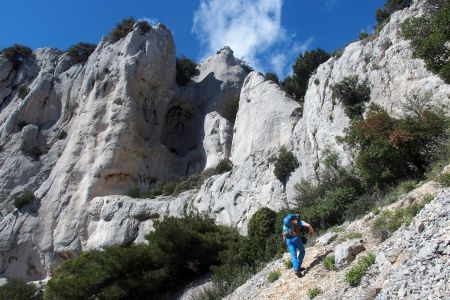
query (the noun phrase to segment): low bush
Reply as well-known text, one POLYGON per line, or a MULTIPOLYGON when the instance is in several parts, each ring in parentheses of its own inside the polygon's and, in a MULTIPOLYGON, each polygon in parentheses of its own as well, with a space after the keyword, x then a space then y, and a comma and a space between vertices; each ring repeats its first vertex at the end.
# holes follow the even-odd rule
POLYGON ((23 148, 22 151, 24 154, 30 157, 34 160, 39 160, 42 155, 46 153, 46 152, 39 147, 35 146, 30 147, 32 148, 23 148))
POLYGON ((22 84, 18 86, 17 90, 17 94, 19 98, 23 99, 28 95, 30 91, 29 87, 25 84, 22 84))
POLYGON ((338 155, 334 151, 326 150, 323 154, 322 163, 323 167, 319 172, 318 182, 314 184, 304 181, 302 181, 294 186, 296 192, 295 199, 302 214, 307 221, 315 227, 324 229, 334 225, 340 224, 343 221, 346 214, 351 215, 350 211, 364 191, 361 183, 359 179, 353 172, 341 167, 338 155))
POLYGON ((115 43, 121 39, 127 36, 128 34, 129 33, 133 31, 133 28, 136 22, 135 18, 130 17, 122 20, 120 23, 116 24, 115 28, 111 31, 107 37, 110 43, 114 44, 115 43))
POLYGON ((363 237, 363 235, 359 232, 355 232, 351 231, 353 232, 347 232, 343 235, 344 239, 348 240, 355 239, 359 239, 363 237))
POLYGON ((223 159, 222 159, 215 168, 215 173, 217 174, 221 174, 232 170, 233 166, 233 163, 227 158, 223 159))
POLYGON ((14 206, 19 210, 26 206, 30 204, 34 201, 35 197, 33 192, 29 191, 24 191, 14 199, 14 206))
POLYGON ((140 188, 136 187, 134 187, 129 189, 127 195, 132 198, 140 198, 141 194, 141 192, 140 188))
POLYGON ((378 26, 385 24, 389 19, 391 14, 395 12, 396 11, 401 10, 408 7, 412 5, 413 0, 387 0, 382 9, 377 9, 376 14, 376 19, 378 26))
POLYGON ((225 118, 234 124, 236 119, 236 117, 239 107, 239 97, 235 97, 235 98, 229 101, 224 102, 222 106, 219 110, 219 113, 225 118))
POLYGON ((347 272, 345 277, 347 282, 353 287, 355 287, 359 285, 363 276, 364 276, 367 271, 371 265, 375 263, 375 255, 372 253, 368 253, 367 255, 363 257, 353 266, 349 272, 347 272))
POLYGON ((442 185, 446 187, 450 187, 450 173, 446 173, 448 174, 442 175, 440 176, 439 181, 442 185))
POLYGON ((311 299, 313 299, 323 293, 323 292, 320 288, 316 287, 314 288, 310 288, 308 291, 308 297, 311 299))
POLYGON ((13 46, 8 47, 1 50, 0 55, 5 58, 11 61, 15 67, 17 67, 21 65, 24 61, 26 59, 32 55, 32 49, 26 46, 18 44, 14 44, 13 46))
POLYGON ((284 265, 286 269, 291 269, 293 266, 292 261, 293 260, 289 259, 284 261, 284 265))
POLYGON ((281 272, 279 271, 274 271, 270 273, 269 273, 268 277, 268 281, 271 283, 272 283, 279 279, 281 275, 281 272))
POLYGON ((388 115, 385 110, 375 105, 371 105, 365 119, 353 120, 348 128, 344 129, 345 137, 337 138, 339 142, 347 144, 355 155, 355 167, 367 186, 382 188, 409 179, 421 178, 427 169, 439 156, 441 147, 449 138, 448 119, 443 112, 435 110, 424 111, 421 116, 406 116, 399 119, 395 119, 388 115))
POLYGON ((422 201, 414 203, 408 207, 404 208, 398 208, 394 210, 386 210, 381 212, 377 217, 372 225, 372 230, 373 234, 383 241, 389 237, 397 230, 403 225, 408 226, 410 225, 414 217, 422 210, 425 205, 431 201, 435 197, 426 195, 422 201))
POLYGON ((28 284, 21 280, 10 279, 5 285, 0 286, 0 299, 17 300, 39 300, 43 298, 37 293, 37 287, 33 284, 28 284))
POLYGON ((272 210, 266 207, 263 207, 258 210, 251 218, 248 224, 248 234, 250 237, 261 238, 267 237, 275 233, 277 228, 276 227, 276 220, 277 214, 272 210))
POLYGON ((436 74, 439 74, 446 83, 450 84, 450 61, 447 60, 450 55, 450 50, 447 45, 450 35, 450 3, 447 1, 433 1, 433 9, 427 10, 430 12, 424 16, 407 19, 402 25, 402 33, 406 38, 410 40, 414 50, 414 56, 424 60, 428 69, 436 74))
POLYGON ((324 259, 323 264, 326 269, 331 271, 336 270, 335 263, 335 259, 334 255, 329 255, 324 259))
POLYGON ((65 130, 61 130, 58 134, 57 138, 60 140, 62 140, 66 138, 68 134, 67 133, 65 130))
POLYGON ((142 191, 138 188, 135 187, 130 189, 128 193, 129 196, 135 198, 148 198, 152 199, 158 196, 164 195, 165 196, 177 196, 183 192, 186 191, 200 188, 204 181, 206 177, 200 174, 195 174, 190 176, 174 178, 175 179, 164 181, 157 181, 153 183, 150 189, 146 191, 142 191))
POLYGON ((71 46, 67 51, 67 54, 71 61, 76 64, 79 63, 84 63, 94 51, 96 49, 96 45, 83 42, 81 42, 71 46))
POLYGON ((185 284, 209 272, 211 265, 219 263, 219 253, 228 247, 228 244, 240 239, 238 232, 234 229, 216 225, 212 219, 199 216, 188 216, 178 219, 169 216, 162 221, 155 223, 155 230, 146 237, 148 244, 106 247, 103 251, 95 250, 83 252, 79 257, 63 262, 55 271, 53 276, 48 282, 45 293, 46 299, 160 299, 164 294, 182 289, 185 284))
POLYGON ((254 70, 250 64, 244 59, 246 58, 239 58, 241 59, 236 59, 239 65, 248 73, 250 73, 250 72, 254 71, 254 70))
POLYGON ((299 163, 297 159, 293 154, 291 151, 287 151, 285 147, 281 147, 276 161, 275 164, 274 173, 277 179, 281 181, 284 185, 290 175, 295 169, 299 167, 299 163))
POLYGON ((176 59, 176 81, 179 86, 186 86, 189 81, 190 81, 192 76, 196 75, 198 71, 197 72, 196 66, 197 68, 197 63, 190 59, 184 56, 180 56, 182 57, 176 59))
POLYGON ((143 34, 147 33, 151 30, 151 26, 150 25, 147 21, 143 20, 138 22, 137 23, 138 27, 141 31, 143 34))
POLYGON ((360 84, 358 75, 356 75, 346 77, 341 81, 333 85, 332 90, 333 94, 332 95, 333 99, 338 99, 342 102, 344 106, 345 112, 350 118, 354 118, 362 115, 364 111, 364 103, 370 101, 370 89, 367 79, 360 84))
POLYGON ((269 73, 265 73, 264 76, 265 80, 270 80, 278 84, 279 84, 279 80, 277 75, 273 73, 267 72, 269 73))

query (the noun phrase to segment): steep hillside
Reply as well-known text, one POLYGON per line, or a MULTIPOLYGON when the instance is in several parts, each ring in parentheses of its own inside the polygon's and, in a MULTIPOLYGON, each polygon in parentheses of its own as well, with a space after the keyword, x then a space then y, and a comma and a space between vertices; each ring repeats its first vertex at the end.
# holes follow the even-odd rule
POLYGON ((373 233, 371 229, 378 216, 372 213, 354 222, 341 226, 338 233, 330 231, 318 239, 316 244, 307 248, 304 266, 306 270, 303 278, 298 278, 290 267, 286 267, 286 262, 291 260, 288 252, 282 258, 271 263, 225 299, 311 299, 308 294, 314 289, 322 291, 313 299, 447 299, 450 295, 450 288, 448 284, 450 277, 450 189, 442 189, 434 182, 429 182, 405 195, 400 201, 383 209, 390 210, 400 207, 406 207, 422 202, 427 195, 435 195, 433 200, 416 216, 409 226, 404 226, 382 243, 373 233), (352 287, 346 280, 346 275, 367 253, 373 253, 376 262, 370 266, 358 287, 352 287), (324 263, 326 258, 334 255, 336 270, 328 270, 324 263), (274 272, 280 272, 280 278, 271 283, 268 276, 274 272))

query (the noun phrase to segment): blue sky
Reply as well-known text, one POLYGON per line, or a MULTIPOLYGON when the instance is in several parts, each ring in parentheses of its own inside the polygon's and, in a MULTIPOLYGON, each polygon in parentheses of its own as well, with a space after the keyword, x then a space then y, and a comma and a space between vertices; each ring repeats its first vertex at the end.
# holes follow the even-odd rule
POLYGON ((15 43, 25 44, 32 48, 51 47, 66 49, 72 44, 82 41, 96 43, 125 17, 145 18, 166 24, 172 31, 177 48, 177 55, 183 54, 200 61, 225 45, 231 46, 237 57, 242 57, 259 71, 272 71, 283 77, 290 72, 291 66, 300 52, 318 47, 331 51, 344 46, 357 38, 359 31, 370 30, 375 24, 374 14, 376 9, 382 6, 385 0, 199 0, 121 0, 78 0, 74 1, 60 0, 15 0, 2 3, 2 18, 0 18, 0 49, 15 43))

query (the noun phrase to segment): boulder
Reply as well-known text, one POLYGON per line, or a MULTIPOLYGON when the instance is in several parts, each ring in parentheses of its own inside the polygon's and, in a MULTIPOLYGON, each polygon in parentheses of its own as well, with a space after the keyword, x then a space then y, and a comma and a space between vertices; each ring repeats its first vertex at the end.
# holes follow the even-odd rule
POLYGON ((350 240, 337 245, 334 251, 335 261, 335 266, 339 269, 345 267, 351 263, 356 257, 356 255, 365 250, 365 248, 362 240, 350 240))

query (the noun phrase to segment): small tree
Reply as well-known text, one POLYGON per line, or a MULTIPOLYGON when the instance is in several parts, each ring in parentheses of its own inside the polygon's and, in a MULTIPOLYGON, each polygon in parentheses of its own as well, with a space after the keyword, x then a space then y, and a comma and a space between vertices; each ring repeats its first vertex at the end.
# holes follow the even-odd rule
POLYGON ((232 170, 233 165, 232 161, 227 158, 223 159, 218 163, 218 164, 215 169, 215 173, 217 174, 221 174, 232 170))
POLYGON ((382 9, 377 9, 376 14, 376 18, 378 25, 384 24, 388 19, 392 13, 396 11, 401 10, 412 5, 413 0, 387 0, 387 1, 382 9))
POLYGON ((132 17, 128 17, 130 18, 126 18, 116 25, 116 26, 110 33, 107 38, 112 44, 116 43, 116 42, 125 37, 131 32, 133 31, 133 28, 136 22, 136 20, 132 17))
POLYGON ((279 82, 278 76, 276 74, 268 72, 268 73, 265 74, 264 77, 266 80, 270 80, 278 84, 279 82))
POLYGON ((14 65, 16 67, 23 63, 24 60, 32 55, 32 50, 28 47, 23 45, 17 44, 13 44, 15 45, 2 49, 1 53, 1 56, 11 61, 14 65))
POLYGON ((339 99, 344 105, 346 114, 351 118, 357 117, 362 115, 364 111, 364 102, 370 101, 370 88, 367 80, 359 84, 359 78, 357 75, 353 75, 344 78, 343 80, 337 83, 332 87, 333 95, 333 99, 339 99))
POLYGON ((73 63, 77 64, 78 63, 83 63, 83 62, 87 61, 88 57, 92 54, 96 47, 96 45, 82 42, 81 42, 71 46, 67 51, 67 54, 73 63))
POLYGON ((138 27, 144 34, 150 31, 151 29, 151 27, 147 21, 143 20, 138 22, 137 23, 138 27))
POLYGON ((26 206, 30 204, 34 201, 35 197, 33 192, 29 191, 25 191, 15 198, 14 202, 14 206, 19 210, 26 206))
POLYGON ((192 76, 196 75, 198 71, 196 70, 197 64, 197 63, 190 59, 184 56, 180 56, 182 57, 176 59, 176 81, 179 86, 185 86, 190 81, 192 76))
POLYGON ((287 179, 294 170, 299 167, 299 163, 297 159, 290 150, 288 152, 284 146, 279 149, 281 150, 280 151, 278 157, 275 163, 275 167, 274 172, 275 176, 283 183, 285 183, 287 179))
POLYGON ((25 84, 20 84, 22 85, 18 86, 17 91, 17 95, 20 97, 18 98, 24 99, 28 94, 30 90, 28 86, 25 84))
POLYGON ((286 92, 297 100, 302 102, 306 92, 307 88, 309 79, 314 71, 318 68, 318 66, 326 61, 330 58, 330 54, 323 50, 319 48, 311 51, 306 51, 302 54, 299 55, 295 63, 292 68, 293 70, 293 75, 286 78, 283 84, 284 88, 286 92))
POLYGON ((33 299, 37 300, 42 298, 39 296, 34 296, 37 292, 37 287, 33 284, 28 284, 24 281, 20 280, 10 279, 5 285, 0 286, 0 299, 20 300, 23 299, 33 299))
POLYGON ((263 207, 258 210, 251 218, 248 224, 248 235, 251 237, 262 238, 266 238, 275 233, 276 228, 275 227, 275 223, 277 215, 274 211, 266 207, 263 207))

